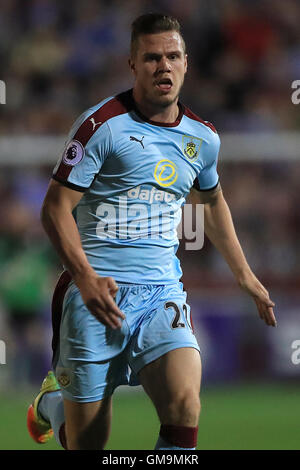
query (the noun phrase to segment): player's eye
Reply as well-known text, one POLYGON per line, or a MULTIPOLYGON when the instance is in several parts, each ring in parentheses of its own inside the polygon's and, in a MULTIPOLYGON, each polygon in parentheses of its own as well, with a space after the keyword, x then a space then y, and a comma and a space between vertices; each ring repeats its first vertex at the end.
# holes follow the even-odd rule
POLYGON ((148 62, 155 61, 159 62, 160 60, 160 56, 156 54, 148 54, 146 55, 145 56, 145 61, 148 62))
POLYGON ((175 53, 171 54, 168 56, 169 59, 173 61, 174 60, 178 59, 179 58, 179 54, 175 53))

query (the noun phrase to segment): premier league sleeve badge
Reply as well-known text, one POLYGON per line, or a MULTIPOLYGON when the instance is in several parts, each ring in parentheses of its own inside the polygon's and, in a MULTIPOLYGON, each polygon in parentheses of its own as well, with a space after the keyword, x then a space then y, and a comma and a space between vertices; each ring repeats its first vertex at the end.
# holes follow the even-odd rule
POLYGON ((62 160, 65 164, 70 166, 74 166, 80 162, 83 158, 84 154, 84 149, 82 145, 79 141, 75 140, 71 140, 68 144, 63 154, 63 158, 62 160))

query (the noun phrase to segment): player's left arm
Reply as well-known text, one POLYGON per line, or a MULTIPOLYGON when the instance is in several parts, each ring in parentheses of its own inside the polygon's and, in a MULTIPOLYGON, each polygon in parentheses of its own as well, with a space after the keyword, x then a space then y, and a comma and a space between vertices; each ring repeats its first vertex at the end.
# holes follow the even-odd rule
POLYGON ((267 290, 255 276, 248 264, 236 234, 230 210, 219 184, 212 191, 200 191, 193 189, 191 191, 191 198, 194 203, 199 203, 204 204, 204 229, 205 233, 209 239, 222 255, 228 264, 236 279, 240 287, 252 296, 257 306, 260 318, 264 320, 267 325, 276 326, 276 321, 273 309, 275 305, 270 298, 267 290))

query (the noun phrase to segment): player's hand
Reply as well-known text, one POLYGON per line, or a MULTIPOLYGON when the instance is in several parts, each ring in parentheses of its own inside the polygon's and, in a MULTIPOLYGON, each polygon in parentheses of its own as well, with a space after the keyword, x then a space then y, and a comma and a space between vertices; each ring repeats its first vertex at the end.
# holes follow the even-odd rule
POLYGON ((89 310, 101 323, 114 329, 121 328, 122 324, 121 320, 125 319, 125 316, 118 307, 114 300, 118 287, 116 283, 112 277, 106 277, 93 276, 74 280, 76 283, 81 293, 82 299, 89 310))
POLYGON ((265 321, 268 326, 277 326, 277 322, 274 313, 273 308, 275 307, 275 303, 270 299, 268 291, 265 288, 255 276, 252 272, 246 276, 246 277, 239 281, 239 284, 241 288, 251 295, 254 300, 255 301, 260 318, 265 321))

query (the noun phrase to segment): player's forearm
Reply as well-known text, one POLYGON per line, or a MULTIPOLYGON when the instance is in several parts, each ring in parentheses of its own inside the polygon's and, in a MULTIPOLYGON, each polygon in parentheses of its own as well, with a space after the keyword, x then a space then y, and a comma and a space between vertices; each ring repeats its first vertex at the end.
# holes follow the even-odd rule
POLYGON ((242 282, 243 280, 251 271, 244 254, 236 234, 229 208, 221 192, 213 204, 205 204, 205 208, 204 210, 205 216, 204 229, 207 236, 213 244, 223 256, 232 271, 238 282, 242 282))
POLYGON ((71 275, 74 280, 85 278, 88 276, 96 276, 95 272, 89 263, 82 247, 79 233, 74 219, 69 209, 64 207, 59 207, 54 204, 44 205, 41 212, 41 222, 50 240, 57 252, 64 265, 71 275))

